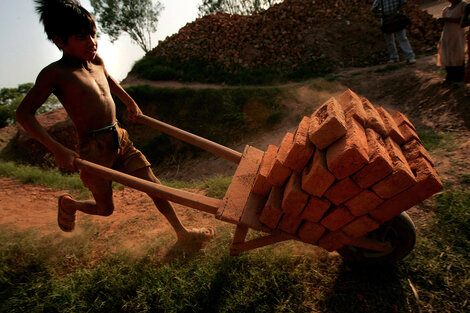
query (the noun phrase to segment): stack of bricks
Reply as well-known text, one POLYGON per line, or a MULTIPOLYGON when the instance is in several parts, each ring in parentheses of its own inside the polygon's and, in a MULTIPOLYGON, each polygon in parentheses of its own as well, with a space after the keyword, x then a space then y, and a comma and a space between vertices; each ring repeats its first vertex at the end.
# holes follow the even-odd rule
POLYGON ((382 107, 375 108, 367 99, 358 97, 353 91, 347 90, 338 99, 332 98, 322 105, 309 117, 304 117, 294 133, 287 133, 279 146, 270 145, 264 155, 252 189, 253 193, 264 196, 266 201, 259 218, 267 227, 297 236, 302 241, 318 245, 330 251, 334 251, 348 244, 352 239, 364 236, 395 216, 442 190, 442 184, 433 167, 433 162, 429 154, 422 145, 414 126, 403 113, 396 112, 392 115, 382 107))

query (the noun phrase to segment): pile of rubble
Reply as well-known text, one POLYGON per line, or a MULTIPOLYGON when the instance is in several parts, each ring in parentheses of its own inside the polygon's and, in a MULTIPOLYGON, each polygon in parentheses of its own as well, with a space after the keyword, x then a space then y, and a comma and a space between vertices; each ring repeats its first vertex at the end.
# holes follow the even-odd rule
MULTIPOLYGON (((222 67, 225 71, 235 72, 245 69, 271 68, 275 70, 294 71, 299 68, 319 69, 329 67, 367 66, 380 63, 387 59, 387 53, 380 27, 380 20, 370 10, 373 0, 286 0, 262 12, 249 16, 232 15, 220 13, 205 16, 185 26, 176 34, 160 42, 148 55, 162 57, 176 62, 201 61, 222 67)), ((428 13, 419 9, 418 4, 412 2, 407 4, 405 11, 413 23, 408 30, 408 36, 415 52, 419 54, 435 48, 440 35, 441 30, 436 20, 428 13)))
POLYGON ((433 161, 421 142, 412 123, 400 112, 390 113, 382 107, 375 108, 366 98, 359 98, 352 90, 348 90, 337 99, 332 98, 315 111, 310 117, 304 117, 294 133, 287 133, 279 146, 270 145, 264 154, 251 190, 255 194, 262 196, 265 200, 259 219, 267 227, 300 237, 302 241, 318 245, 330 251, 339 249, 350 241, 378 228, 380 224, 391 219, 400 213, 421 202, 442 189, 442 184, 433 167, 433 161))

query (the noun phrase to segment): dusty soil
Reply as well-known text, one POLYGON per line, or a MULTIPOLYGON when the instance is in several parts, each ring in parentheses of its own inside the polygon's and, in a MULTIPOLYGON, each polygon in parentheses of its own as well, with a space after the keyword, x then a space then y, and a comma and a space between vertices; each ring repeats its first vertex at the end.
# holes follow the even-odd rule
MULTIPOLYGON (((435 56, 419 57, 416 65, 382 66, 349 69, 337 74, 338 90, 327 94, 317 94, 305 84, 293 84, 293 96, 296 100, 285 104, 298 113, 310 110, 305 104, 313 96, 322 99, 343 91, 348 88, 369 99, 373 104, 406 113, 416 125, 441 130, 457 130, 460 137, 456 139, 456 147, 449 153, 443 149, 435 151, 433 155, 437 169, 442 178, 452 180, 456 172, 469 174, 470 144, 469 122, 470 86, 442 85, 443 78, 435 64, 435 56)), ((93 240, 97 258, 102 248, 111 251, 126 248, 137 253, 142 252, 147 243, 157 239, 165 242, 164 246, 169 247, 175 243, 176 239, 168 223, 145 194, 128 188, 115 191, 114 197, 116 205, 116 212, 110 217, 87 216, 78 212, 78 225, 73 233, 63 233, 57 226, 57 197, 68 191, 22 184, 7 178, 0 177, 0 228, 10 227, 23 230, 32 228, 44 235, 51 235, 56 238, 80 236, 91 228, 96 236, 93 240)), ((162 170, 160 174, 167 178, 183 178, 190 179, 217 174, 233 175, 236 166, 222 159, 206 155, 202 158, 186 162, 174 168, 162 170)), ((286 131, 292 131, 299 120, 287 118, 275 129, 245 140, 231 147, 240 152, 246 144, 265 150, 268 144, 279 144, 286 131)), ((217 228, 225 224, 215 219, 212 215, 181 206, 175 205, 176 210, 185 224, 196 227, 207 226, 217 228)), ((134 79, 129 84, 146 83, 151 85, 178 88, 184 85, 173 82, 153 82, 134 79)), ((422 211, 416 207, 409 211, 419 223, 424 220, 422 211)), ((211 86, 195 84, 189 87, 198 88, 211 86)), ((192 192, 204 193, 204 191, 194 190, 192 192)), ((0 138, 0 143, 7 138, 0 138)), ((441 0, 437 4, 442 6, 441 0)))

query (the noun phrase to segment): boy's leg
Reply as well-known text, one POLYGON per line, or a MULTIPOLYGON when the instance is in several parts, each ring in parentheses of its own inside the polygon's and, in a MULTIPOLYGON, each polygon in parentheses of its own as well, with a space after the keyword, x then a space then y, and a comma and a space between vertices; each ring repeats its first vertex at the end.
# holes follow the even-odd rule
POLYGON ((93 194, 94 200, 88 200, 82 201, 74 200, 71 196, 67 195, 60 198, 59 203, 59 215, 61 209, 68 215, 74 216, 77 210, 89 214, 93 215, 108 216, 112 214, 114 210, 114 205, 112 195, 112 187, 110 181, 83 172, 79 175, 84 184, 93 194))
MULTIPOLYGON (((192 229, 190 230, 183 226, 173 207, 170 202, 165 199, 159 198, 153 195, 148 194, 153 201, 157 208, 166 218, 172 226, 176 232, 177 238, 179 242, 194 241, 202 241, 210 239, 215 235, 212 229, 205 228, 197 229, 192 229)), ((150 167, 145 167, 135 171, 130 175, 160 184, 160 181, 156 177, 150 167)))

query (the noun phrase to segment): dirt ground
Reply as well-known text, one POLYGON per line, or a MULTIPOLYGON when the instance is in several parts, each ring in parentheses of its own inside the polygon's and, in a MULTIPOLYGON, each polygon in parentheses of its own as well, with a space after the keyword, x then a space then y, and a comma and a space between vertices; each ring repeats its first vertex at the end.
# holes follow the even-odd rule
MULTIPOLYGON (((470 145, 468 127, 470 106, 470 87, 465 86, 445 85, 440 70, 435 65, 435 56, 424 56, 419 58, 416 65, 399 65, 392 68, 386 65, 359 69, 349 69, 337 74, 338 93, 350 88, 358 94, 367 98, 376 106, 383 106, 390 110, 399 110, 407 114, 414 123, 421 127, 429 127, 439 130, 458 130, 461 137, 457 139, 457 148, 452 153, 435 153, 433 157, 438 171, 443 179, 451 178, 448 173, 459 171, 469 174, 470 145)), ((99 239, 94 240, 98 246, 109 250, 127 248, 138 253, 146 243, 155 238, 162 238, 171 246, 176 240, 168 223, 145 194, 128 188, 114 191, 116 210, 112 216, 106 217, 87 216, 78 212, 78 223, 74 233, 62 233, 57 225, 57 198, 68 191, 22 184, 7 178, 0 177, 0 227, 11 227, 19 229, 34 229, 43 234, 53 235, 58 238, 78 236, 92 226, 99 239)), ((206 155, 203 159, 193 160, 180 165, 169 173, 161 173, 167 178, 184 178, 189 179, 216 174, 234 175, 235 167, 229 161, 206 155)), ((240 152, 246 144, 265 150, 268 144, 279 144, 286 131, 292 131, 296 125, 293 120, 287 118, 273 131, 260 134, 231 147, 240 152)), ((174 205, 184 224, 195 227, 207 226, 216 228, 224 224, 211 215, 178 205, 174 205)), ((306 102, 312 95, 313 91, 304 85, 296 85, 292 87, 297 99, 290 104, 293 110, 303 111, 306 107, 298 107, 300 103, 306 102)), ((182 87, 179 83, 166 82, 164 83, 144 82, 155 85, 169 87, 182 87)), ((411 210, 412 216, 419 219, 422 213, 415 208, 411 210)), ((443 1, 437 1, 436 5, 443 5, 443 1)), ((142 81, 127 81, 134 84, 142 81)), ((441 12, 435 6, 430 8, 441 12)), ((330 95, 319 95, 324 98, 330 95)), ((191 190, 200 193, 205 191, 191 190)))

